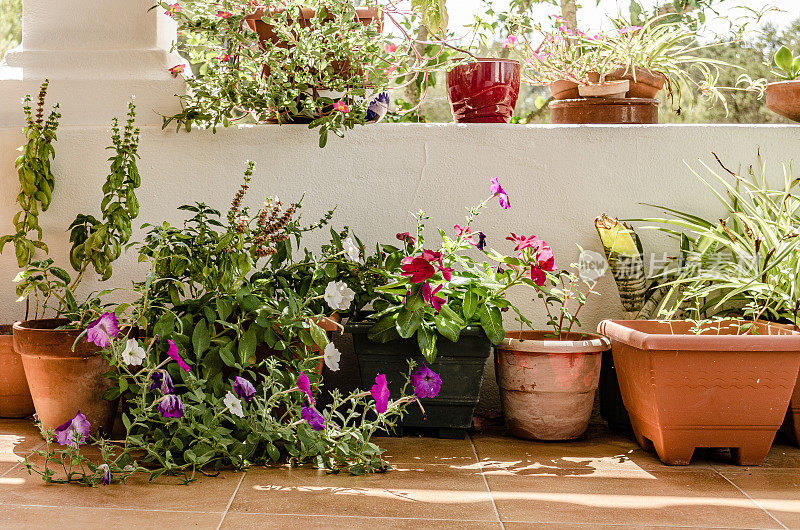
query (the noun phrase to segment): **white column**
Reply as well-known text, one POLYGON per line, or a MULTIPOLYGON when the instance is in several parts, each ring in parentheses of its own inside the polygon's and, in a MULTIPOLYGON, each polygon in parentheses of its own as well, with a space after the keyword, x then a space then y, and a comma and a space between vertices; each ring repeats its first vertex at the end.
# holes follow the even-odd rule
POLYGON ((50 78, 48 102, 61 104, 64 125, 107 125, 112 116, 123 116, 126 111, 126 101, 135 96, 138 110, 136 123, 149 125, 162 123, 160 115, 173 113, 180 109, 176 95, 185 92, 182 80, 172 78, 167 69, 183 61, 178 55, 170 52, 171 42, 176 38, 176 23, 159 9, 147 10, 154 4, 153 0, 23 0, 23 37, 21 46, 9 51, 0 66, 0 127, 22 125, 25 121, 18 101, 27 93, 35 95, 42 80, 50 78))

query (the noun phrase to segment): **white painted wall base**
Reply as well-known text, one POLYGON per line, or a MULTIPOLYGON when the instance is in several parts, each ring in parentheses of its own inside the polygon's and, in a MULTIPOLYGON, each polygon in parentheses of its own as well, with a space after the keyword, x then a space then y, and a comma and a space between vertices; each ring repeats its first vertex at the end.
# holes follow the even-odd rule
MULTIPOLYGON (((477 227, 487 233, 489 246, 508 252, 511 244, 503 239, 510 233, 536 234, 550 243, 562 267, 577 259, 577 245, 602 252, 592 221, 602 212, 621 217, 641 217, 657 213, 640 202, 658 203, 715 218, 719 214, 715 200, 684 164, 684 160, 700 169, 699 158, 712 166, 714 150, 731 168, 754 162, 759 147, 776 180, 782 179, 781 162, 789 162, 800 154, 800 126, 558 126, 382 124, 355 129, 345 140, 332 139, 324 150, 317 147, 317 133, 302 126, 256 126, 177 134, 154 127, 142 128, 140 214, 136 224, 166 220, 178 224, 184 217, 175 207, 188 202, 203 201, 225 212, 238 186, 248 158, 258 162, 248 201, 256 207, 266 195, 279 195, 284 201, 297 199, 305 192, 304 219, 311 222, 332 206, 338 206, 333 226, 350 225, 367 245, 393 240, 396 233, 414 229, 413 212, 423 208, 432 218, 428 226, 449 229, 462 221, 466 207, 487 197, 489 177, 498 177, 511 196, 512 209, 505 211, 494 202, 478 219, 477 227)), ((59 130, 54 169, 57 181, 52 208, 40 217, 53 257, 68 267, 66 227, 79 211, 96 215, 107 168, 108 127, 69 127, 59 130)), ((13 162, 23 138, 18 128, 0 128, 0 232, 9 233, 18 187, 13 162)), ((25 306, 14 302, 12 279, 17 271, 11 250, 0 256, 0 322, 21 318, 25 306)), ((600 319, 620 316, 621 308, 612 278, 601 281, 602 297, 592 300, 583 314, 584 330, 593 330, 600 319)), ((126 287, 143 272, 132 251, 120 260, 110 285, 126 287)), ((671 248, 668 241, 654 233, 642 231, 646 252, 663 252, 671 248)), ((532 320, 543 322, 541 308, 531 303, 531 293, 517 292, 512 297, 530 312, 532 320)), ((487 372, 487 405, 498 403, 492 371, 487 372)), ((313 238, 307 244, 316 248, 322 240, 313 238)), ((429 241, 436 241, 435 231, 429 231, 429 241)), ((124 115, 124 102, 116 111, 124 115)), ((88 281, 86 290, 97 286, 88 281)))

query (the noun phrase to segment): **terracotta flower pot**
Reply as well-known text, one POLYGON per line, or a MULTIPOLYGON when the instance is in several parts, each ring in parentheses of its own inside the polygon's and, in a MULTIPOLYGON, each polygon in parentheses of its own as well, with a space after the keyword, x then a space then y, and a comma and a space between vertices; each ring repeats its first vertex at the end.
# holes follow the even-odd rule
POLYGON ((601 84, 579 85, 578 92, 581 97, 590 98, 624 98, 628 91, 630 84, 628 80, 621 80, 617 81, 609 81, 601 84))
POLYGON ((550 102, 551 115, 550 122, 554 124, 653 124, 658 123, 658 101, 653 99, 629 98, 610 99, 606 98, 595 98, 591 99, 579 99, 559 100, 550 102))
POLYGON ((510 332, 496 350, 495 358, 497 379, 507 428, 512 435, 523 438, 538 440, 570 440, 580 437, 586 430, 592 411, 595 394, 599 382, 602 352, 611 347, 607 338, 592 334, 568 333, 563 341, 547 337, 551 332, 539 331, 510 332))
POLYGON ((666 77, 661 72, 651 72, 645 68, 640 67, 636 67, 631 71, 621 67, 605 78, 610 81, 617 80, 628 80, 630 84, 627 97, 632 98, 640 98, 653 99, 662 90, 666 82, 666 77))
POLYGON ((81 330, 60 330, 54 329, 69 322, 63 319, 46 319, 20 322, 13 325, 14 348, 21 356, 36 412, 45 429, 52 429, 73 418, 79 410, 85 415, 91 424, 93 433, 101 426, 106 434, 111 432, 118 401, 107 401, 102 398, 103 393, 111 386, 111 381, 103 376, 112 368, 101 355, 100 349, 83 338, 75 344, 81 330))
POLYGON ((638 442, 645 448, 654 448, 662 462, 672 465, 687 465, 697 447, 731 448, 733 459, 738 465, 758 465, 763 461, 784 418, 800 369, 800 333, 766 324, 757 324, 758 334, 737 334, 738 329, 729 325, 720 331, 709 331, 699 335, 690 331, 696 324, 685 321, 663 322, 655 321, 603 321, 598 330, 610 338, 621 391, 638 442))
POLYGON ((13 349, 12 325, 0 325, 0 417, 7 418, 21 418, 33 414, 34 409, 24 370, 20 356, 13 349))
POLYGON ((766 104, 768 108, 777 114, 796 122, 800 122, 800 81, 782 81, 768 84, 766 90, 766 104))
POLYGON ((517 60, 481 58, 473 62, 457 66, 447 73, 447 90, 452 112, 457 123, 508 123, 512 116, 519 94, 521 74, 520 64, 517 60))
POLYGON ((578 83, 567 80, 558 80, 551 83, 549 86, 553 98, 557 100, 573 99, 577 99, 580 97, 578 88, 579 88, 578 83))

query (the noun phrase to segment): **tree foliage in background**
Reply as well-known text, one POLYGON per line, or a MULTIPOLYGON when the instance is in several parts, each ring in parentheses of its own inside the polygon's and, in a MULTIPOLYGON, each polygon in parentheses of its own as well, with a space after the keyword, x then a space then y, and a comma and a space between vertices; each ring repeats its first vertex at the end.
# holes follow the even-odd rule
POLYGON ((6 51, 18 45, 21 41, 22 29, 22 0, 0 0, 0 59, 4 56, 6 51))

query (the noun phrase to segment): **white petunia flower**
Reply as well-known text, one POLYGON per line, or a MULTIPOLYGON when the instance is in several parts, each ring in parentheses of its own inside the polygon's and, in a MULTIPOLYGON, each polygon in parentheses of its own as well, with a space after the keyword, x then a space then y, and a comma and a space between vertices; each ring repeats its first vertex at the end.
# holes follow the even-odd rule
POLYGON ((354 298, 355 292, 349 288, 345 282, 341 282, 331 281, 327 286, 324 295, 324 299, 329 306, 335 310, 344 310, 348 309, 354 298))
POLYGON ((241 418, 244 418, 244 413, 241 400, 236 397, 236 395, 229 391, 228 391, 226 395, 223 400, 223 402, 228 410, 235 415, 241 418))
POLYGON ((324 361, 327 367, 332 371, 339 371, 339 364, 341 353, 335 346, 332 342, 329 342, 325 348, 323 355, 324 361))
POLYGON ((353 261, 360 262, 360 252, 359 248, 356 244, 351 237, 347 237, 342 243, 343 244, 343 248, 347 256, 353 261))
POLYGON ((144 359, 146 355, 146 351, 141 347, 136 339, 131 338, 127 340, 125 348, 122 353, 122 360, 128 365, 137 366, 142 365, 144 359))

